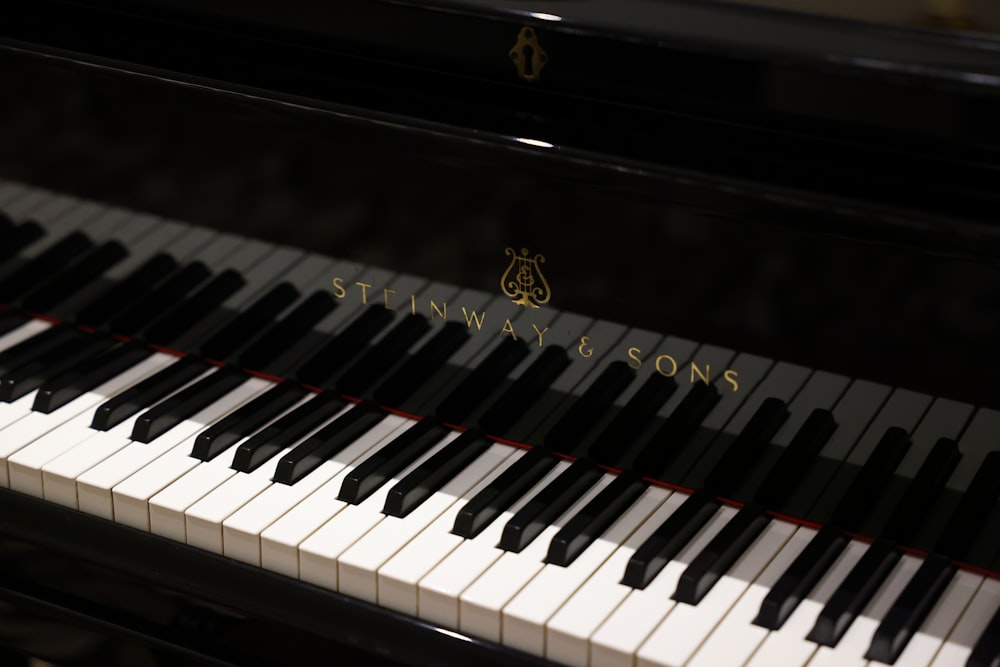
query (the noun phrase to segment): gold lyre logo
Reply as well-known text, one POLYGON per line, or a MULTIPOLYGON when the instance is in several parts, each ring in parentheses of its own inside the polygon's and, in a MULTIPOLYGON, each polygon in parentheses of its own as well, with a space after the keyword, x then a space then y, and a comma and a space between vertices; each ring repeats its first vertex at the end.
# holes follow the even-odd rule
POLYGON ((541 71, 548 59, 547 55, 540 45, 537 35, 531 27, 523 27, 520 32, 516 42, 509 54, 520 78, 527 81, 537 81, 541 71))
POLYGON ((504 294, 512 298, 513 303, 530 308, 539 308, 541 304, 547 303, 551 296, 551 290, 540 268, 545 261, 545 257, 539 253, 530 258, 528 248, 522 248, 519 255, 513 248, 507 247, 504 253, 511 257, 511 261, 501 278, 501 288, 504 294))

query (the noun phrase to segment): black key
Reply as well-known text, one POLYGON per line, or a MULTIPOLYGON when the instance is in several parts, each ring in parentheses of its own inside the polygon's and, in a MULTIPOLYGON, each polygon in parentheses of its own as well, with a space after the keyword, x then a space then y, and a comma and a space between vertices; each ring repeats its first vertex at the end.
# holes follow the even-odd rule
POLYGON ((917 631, 939 598, 943 593, 957 570, 946 557, 932 554, 921 566, 894 603, 876 631, 865 658, 891 664, 897 659, 910 639, 917 631))
POLYGON ((799 555, 767 594, 759 612, 753 624, 773 630, 780 629, 790 615, 833 563, 849 542, 840 529, 834 526, 824 526, 799 555))
POLYGON ((96 409, 91 425, 96 430, 108 430, 142 410, 152 405, 205 372, 209 367, 201 362, 189 357, 171 365, 103 403, 96 409))
MULTIPOLYGON (((697 604, 764 530, 770 521, 762 504, 756 502, 743 508, 692 561, 681 575, 673 599, 690 604, 697 604)), ((717 494, 730 495, 739 480, 768 445, 789 415, 784 402, 773 398, 764 401, 743 430, 733 441, 706 481, 705 489, 717 494)), ((762 494, 773 500, 784 501, 795 489, 800 478, 794 472, 806 467, 832 433, 835 425, 829 411, 816 410, 809 418, 772 468, 772 476, 776 471, 791 476, 764 481, 775 486, 762 494)))
POLYGON ((486 432, 496 435, 503 435, 538 399, 551 384, 569 365, 570 361, 565 349, 559 346, 552 346, 546 348, 538 358, 513 383, 496 401, 480 420, 480 426, 486 432))
POLYGON ((548 526, 585 493, 601 477, 601 471, 595 468, 588 462, 578 460, 540 491, 515 513, 505 526, 498 546, 506 551, 520 552, 548 526))
POLYGON ((337 307, 336 299, 328 292, 316 291, 239 355, 239 363, 247 368, 261 370, 308 334, 313 327, 337 307))
POLYGON ((53 379, 39 389, 31 410, 44 413, 49 413, 77 398, 140 363, 151 355, 153 351, 131 344, 123 344, 100 355, 95 356, 89 361, 53 379))
POLYGON ((909 540, 918 530, 962 456, 955 441, 942 437, 932 449, 904 493, 886 524, 884 536, 890 540, 899 541, 909 540))
POLYGON ((828 646, 835 646, 846 631, 861 612, 901 558, 901 553, 892 543, 885 540, 878 540, 870 547, 830 598, 809 634, 808 639, 817 643, 828 646))
POLYGON ((658 432, 654 435, 637 457, 634 468, 637 472, 646 477, 657 478, 661 475, 662 471, 676 456, 721 398, 717 388, 711 384, 697 383, 691 387, 688 393, 672 412, 658 432))
POLYGON ((421 315, 410 315, 405 317, 343 374, 337 382, 337 389, 345 394, 359 397, 397 363, 405 354, 430 328, 427 318, 421 315))
POLYGON ((222 272, 197 292, 182 301, 159 318, 145 331, 143 336, 148 343, 164 346, 168 345, 207 316, 230 296, 246 284, 242 276, 231 268, 222 272))
POLYGON ((2 211, 0 211, 0 241, 5 240, 12 231, 14 227, 14 223, 8 215, 2 211))
POLYGON ((436 413, 443 421, 455 424, 459 424, 487 399, 490 394, 499 386, 507 376, 528 354, 528 349, 524 341, 507 338, 499 345, 439 404, 436 413))
POLYGON ((604 430, 593 442, 588 449, 588 457, 603 464, 615 467, 622 467, 626 451, 622 443, 633 443, 647 427, 658 411, 676 390, 677 384, 674 378, 669 378, 659 373, 653 373, 604 430))
POLYGON ((672 598, 678 601, 693 605, 698 603, 765 529, 770 520, 760 505, 749 505, 743 507, 692 561, 682 574, 672 598))
POLYGON ((568 566, 630 507, 648 487, 634 475, 626 472, 620 475, 566 523, 554 537, 549 546, 545 562, 563 566, 568 566))
POLYGON ((142 296, 149 293, 172 273, 178 269, 178 263, 171 257, 164 254, 158 254, 148 260, 122 280, 105 291, 91 303, 81 309, 75 318, 77 324, 94 328, 105 325, 117 314, 134 303, 142 296))
POLYGON ((309 438, 279 460, 274 477, 275 482, 293 484, 372 429, 386 417, 386 413, 373 404, 365 402, 347 412, 309 438))
POLYGON ((33 221, 27 221, 12 228, 9 234, 7 234, 0 245, 0 262, 5 261, 16 254, 21 250, 26 247, 45 234, 44 229, 37 223, 33 221))
POLYGON ((614 401, 635 377, 635 372, 625 361, 617 361, 610 364, 545 436, 545 445, 557 451, 567 452, 588 435, 610 408, 614 401))
POLYGON ((830 410, 816 409, 811 413, 760 484, 754 495, 754 501, 772 510, 778 510, 793 493, 804 476, 807 469, 828 441, 838 426, 830 410))
POLYGON ((286 382, 277 385, 217 422, 197 436, 190 456, 208 462, 238 441, 249 436, 306 396, 309 391, 286 382))
POLYGON ((246 442, 239 446, 234 456, 232 467, 240 472, 251 472, 275 455, 297 441, 347 405, 345 400, 330 392, 318 395, 290 412, 252 437, 246 442))
POLYGON ((966 667, 998 667, 1000 663, 1000 609, 998 609, 973 648, 966 667))
POLYGON ((71 369, 90 357, 103 353, 116 345, 115 341, 98 337, 82 336, 76 340, 68 340, 45 355, 13 369, 0 379, 0 400, 10 402, 19 398, 40 387, 49 380, 71 369))
POLYGON ((18 367, 43 357, 64 344, 68 341, 81 340, 81 333, 65 326, 53 326, 24 340, 0 353, 0 374, 5 374, 18 367))
POLYGON ((622 584, 643 590, 649 583, 687 544, 718 510, 719 506, 709 495, 701 491, 697 491, 685 500, 636 551, 627 564, 622 584))
POLYGON ((907 540, 915 533, 930 506, 957 463, 960 454, 954 441, 942 438, 935 445, 902 496, 888 522, 886 535, 892 538, 876 540, 835 591, 821 612, 809 636, 812 641, 829 646, 834 646, 869 602, 876 591, 900 559, 902 555, 892 540, 907 540))
POLYGON ((390 442, 368 457, 345 477, 339 493, 339 500, 357 505, 385 483, 445 437, 450 432, 434 418, 426 418, 405 431, 390 442))
POLYGON ((196 382, 151 408, 137 418, 130 439, 140 442, 148 443, 205 408, 236 388, 247 380, 247 376, 229 368, 224 368, 196 382))
POLYGON ((743 429, 731 442, 720 460, 706 478, 704 488, 718 495, 729 495, 735 485, 746 473, 768 445, 790 414, 784 401, 776 398, 768 398, 760 406, 743 429))
POLYGON ((477 535, 549 472, 557 464, 557 459, 542 448, 535 448, 528 452, 491 482, 464 505, 456 518, 452 533, 470 539, 477 535))
POLYGON ((995 451, 988 454, 954 510, 946 527, 938 539, 934 554, 928 557, 892 606, 876 631, 866 658, 892 663, 897 658, 946 588, 957 570, 949 557, 963 558, 986 523, 989 513, 985 508, 993 508, 1000 495, 1000 452, 995 451))
POLYGON ((937 553, 946 554, 956 559, 963 559, 984 525, 989 515, 988 508, 992 508, 1000 495, 1000 451, 993 451, 987 454, 974 477, 955 508, 945 529, 938 538, 935 550, 937 553))
MULTIPOLYGON (((369 342, 384 328, 390 324, 394 317, 393 313, 380 305, 372 305, 355 319, 320 350, 301 365, 297 373, 297 379, 302 383, 314 386, 323 386, 350 361, 356 358, 369 342)), ((330 293, 323 292, 327 297, 330 293)))
POLYGON ((404 517, 471 464, 491 446, 491 442, 482 437, 476 431, 467 431, 414 469, 390 489, 382 512, 391 516, 404 517))
POLYGON ((23 296, 26 292, 49 278, 68 264, 76 261, 80 256, 93 248, 93 242, 80 232, 73 232, 51 246, 6 277, 0 284, 0 303, 9 303, 23 296))
POLYGON ((0 336, 4 335, 9 332, 27 322, 28 318, 21 314, 16 312, 6 311, 8 312, 0 312, 0 336))
POLYGON ((397 408, 407 399, 439 369, 445 365, 447 361, 470 337, 468 329, 458 322, 450 322, 445 326, 376 388, 373 398, 380 404, 397 408))
POLYGON ((38 288, 28 294, 24 299, 22 305, 26 310, 41 312, 47 311, 89 284, 128 255, 124 246, 114 241, 109 241, 90 252, 79 261, 71 265, 65 270, 57 274, 38 288))
POLYGON ((222 360, 234 354, 260 332, 266 330, 282 311, 296 301, 301 294, 291 283, 281 283, 270 290, 253 304, 238 315, 205 342, 200 349, 201 354, 207 358, 222 360))
POLYGON ((848 540, 843 534, 843 529, 855 526, 864 516, 869 504, 875 501, 910 446, 909 435, 902 429, 893 426, 887 430, 878 444, 839 501, 833 513, 833 520, 816 535, 769 592, 764 601, 754 623, 770 629, 779 629, 801 601, 809 592, 829 566, 847 545, 848 540))
POLYGON ((869 505, 884 487, 908 449, 911 443, 908 433, 901 428, 893 427, 887 430, 874 450, 845 493, 833 515, 832 523, 848 529, 854 528, 867 513, 869 505))
POLYGON ((124 336, 133 336, 147 326, 165 310, 184 298, 195 288, 210 277, 211 273, 207 267, 199 261, 190 264, 166 279, 112 320, 109 327, 112 332, 124 336))

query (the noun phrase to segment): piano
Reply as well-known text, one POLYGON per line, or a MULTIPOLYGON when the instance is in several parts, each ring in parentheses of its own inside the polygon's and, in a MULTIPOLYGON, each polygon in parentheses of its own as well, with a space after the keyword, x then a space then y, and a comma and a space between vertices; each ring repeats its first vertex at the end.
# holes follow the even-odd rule
POLYGON ((391 0, 195 2, 187 0, 37 0, 0 7, 0 559, 0 652, 5 664, 260 665, 355 663, 398 665, 997 665, 1000 660, 1000 361, 998 183, 1000 72, 996 11, 983 2, 844 4, 662 0, 391 0))

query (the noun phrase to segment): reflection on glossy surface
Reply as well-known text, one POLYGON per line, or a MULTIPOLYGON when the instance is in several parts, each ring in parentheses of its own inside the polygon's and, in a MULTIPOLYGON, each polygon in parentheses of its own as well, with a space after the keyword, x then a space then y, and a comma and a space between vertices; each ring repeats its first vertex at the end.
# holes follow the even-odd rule
POLYGON ((1000 31, 1000 5, 992 0, 881 0, 877 3, 864 0, 823 0, 818 2, 802 0, 730 0, 736 4, 850 19, 867 22, 948 30, 987 32, 994 33, 1000 31))

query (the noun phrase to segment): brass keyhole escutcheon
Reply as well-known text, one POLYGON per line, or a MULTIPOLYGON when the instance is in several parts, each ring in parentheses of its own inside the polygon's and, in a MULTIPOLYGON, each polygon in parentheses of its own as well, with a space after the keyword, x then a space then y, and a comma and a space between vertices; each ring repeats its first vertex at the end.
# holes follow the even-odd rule
POLYGON ((509 53, 510 58, 514 64, 520 78, 527 81, 537 81, 543 68, 547 62, 547 55, 540 45, 536 32, 531 27, 523 27, 520 32, 516 43, 509 53))

